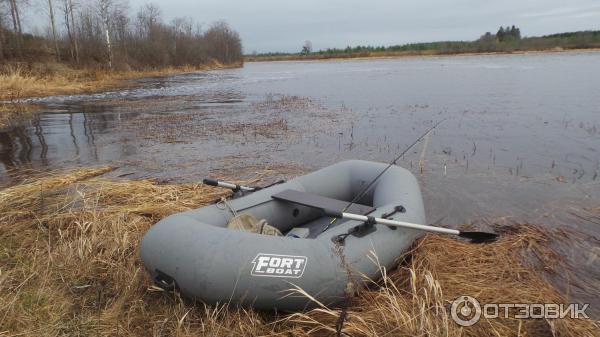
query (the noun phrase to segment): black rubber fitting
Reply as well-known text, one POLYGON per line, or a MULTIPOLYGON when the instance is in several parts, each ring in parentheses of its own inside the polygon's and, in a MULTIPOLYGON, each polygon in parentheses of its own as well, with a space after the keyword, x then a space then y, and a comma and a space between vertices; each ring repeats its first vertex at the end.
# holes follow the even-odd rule
POLYGON ((206 178, 204 180, 203 178, 203 183, 210 186, 218 186, 218 181, 214 179, 206 178))

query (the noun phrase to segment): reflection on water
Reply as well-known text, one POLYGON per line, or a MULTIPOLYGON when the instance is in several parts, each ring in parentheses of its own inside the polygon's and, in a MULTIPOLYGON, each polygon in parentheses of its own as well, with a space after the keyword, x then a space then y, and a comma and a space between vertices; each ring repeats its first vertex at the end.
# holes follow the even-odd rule
POLYGON ((3 171, 14 171, 18 168, 33 168, 56 167, 69 164, 81 164, 108 161, 117 158, 118 154, 105 154, 101 158, 98 153, 99 148, 95 142, 96 135, 105 133, 112 129, 121 118, 119 114, 91 113, 87 112, 79 113, 58 113, 38 114, 25 124, 16 126, 9 129, 0 131, 0 160, 3 171))

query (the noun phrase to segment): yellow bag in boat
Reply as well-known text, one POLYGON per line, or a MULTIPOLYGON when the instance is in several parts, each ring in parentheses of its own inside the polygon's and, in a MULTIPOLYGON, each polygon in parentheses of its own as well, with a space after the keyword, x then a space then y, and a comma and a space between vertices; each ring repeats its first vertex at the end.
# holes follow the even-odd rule
POLYGON ((265 219, 258 220, 253 216, 249 214, 241 214, 230 219, 228 223, 227 228, 237 230, 266 235, 278 236, 282 236, 282 233, 276 228, 268 224, 265 219))

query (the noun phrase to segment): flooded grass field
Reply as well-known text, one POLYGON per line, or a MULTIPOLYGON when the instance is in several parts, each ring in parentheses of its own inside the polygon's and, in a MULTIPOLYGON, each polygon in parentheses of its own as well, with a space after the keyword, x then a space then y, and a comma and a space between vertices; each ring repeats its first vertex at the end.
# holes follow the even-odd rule
MULTIPOLYGON (((6 186, 17 183, 25 173, 93 165, 117 166, 109 177, 154 178, 174 183, 195 183, 208 175, 247 178, 266 168, 273 170, 273 181, 282 176, 290 177, 343 160, 354 158, 388 162, 436 121, 448 119, 397 163, 418 175, 424 196, 428 222, 453 226, 468 224, 482 228, 517 223, 534 223, 555 228, 566 227, 586 234, 577 236, 577 245, 563 244, 559 249, 576 267, 581 281, 598 290, 600 275, 600 220, 594 211, 600 203, 600 53, 562 53, 552 54, 440 57, 348 61, 249 63, 241 68, 139 80, 134 88, 95 94, 32 99, 27 102, 43 107, 43 112, 25 121, 16 121, 0 131, 0 182, 6 186)), ((575 288, 564 291, 599 308, 597 293, 575 288)))
POLYGON ((0 131, 0 174, 5 185, 23 169, 44 170, 78 165, 111 164, 121 167, 116 174, 130 173, 134 177, 153 177, 186 182, 200 180, 207 172, 234 171, 250 166, 297 166, 300 171, 316 169, 350 157, 387 162, 434 122, 446 118, 445 122, 421 144, 403 158, 400 164, 419 174, 427 197, 430 222, 442 217, 448 223, 463 223, 482 216, 514 215, 517 220, 536 220, 548 210, 576 205, 594 206, 600 197, 600 82, 599 53, 501 56, 481 56, 323 62, 248 63, 244 68, 140 80, 142 87, 98 94, 31 99, 31 103, 44 106, 43 113, 26 122, 19 122, 0 131))

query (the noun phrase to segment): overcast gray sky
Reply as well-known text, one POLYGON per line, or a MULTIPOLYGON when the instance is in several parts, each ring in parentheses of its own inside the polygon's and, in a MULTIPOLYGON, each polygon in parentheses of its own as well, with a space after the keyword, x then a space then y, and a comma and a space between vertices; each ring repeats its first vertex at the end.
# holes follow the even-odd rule
POLYGON ((152 2, 160 7, 166 22, 177 16, 190 17, 205 25, 217 20, 225 20, 241 34, 245 53, 275 51, 298 52, 305 40, 311 40, 314 50, 351 45, 386 45, 445 40, 474 40, 487 31, 495 32, 500 25, 517 25, 526 36, 590 29, 600 30, 600 0, 504 0, 496 1, 474 0, 428 0, 412 1, 394 0, 296 0, 128 0, 132 15, 145 3, 152 2))
MULTIPOLYGON (((600 29, 600 0, 511 0, 493 1, 471 0, 423 0, 419 1, 383 0, 368 1, 364 0, 255 0, 251 1, 223 0, 155 0, 167 18, 178 16, 190 16, 202 22, 224 19, 241 34, 245 52, 286 51, 298 51, 305 40, 311 40, 315 50, 333 47, 344 47, 348 45, 385 45, 444 40, 473 40, 486 31, 496 31, 500 25, 518 25, 524 35, 536 35, 568 31, 591 29, 600 29)), ((130 0, 132 11, 140 6, 145 0, 130 0)))

